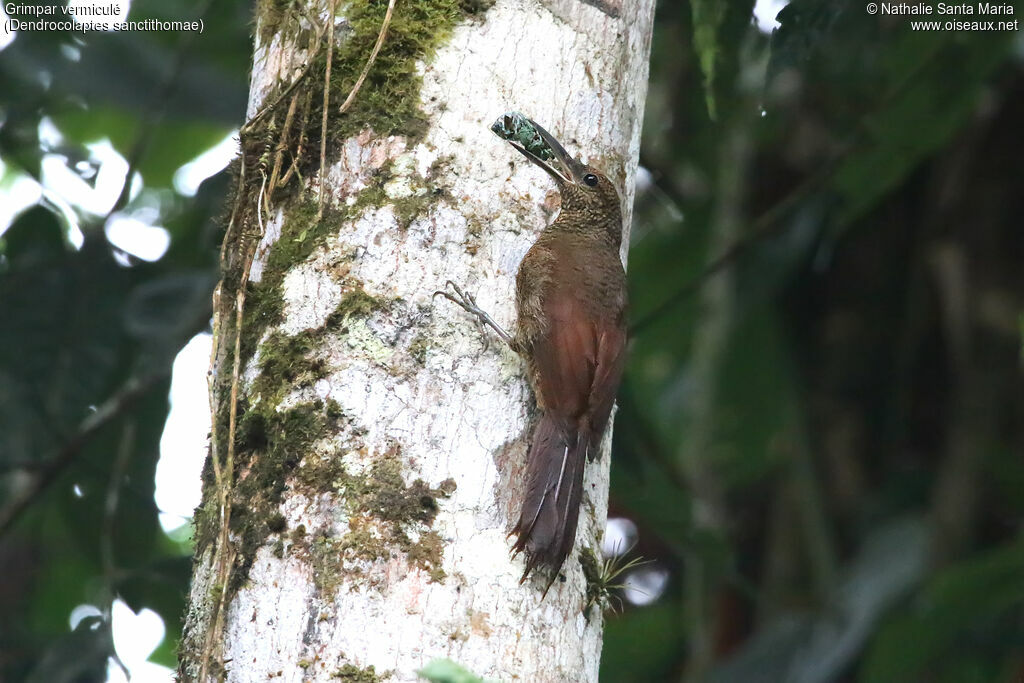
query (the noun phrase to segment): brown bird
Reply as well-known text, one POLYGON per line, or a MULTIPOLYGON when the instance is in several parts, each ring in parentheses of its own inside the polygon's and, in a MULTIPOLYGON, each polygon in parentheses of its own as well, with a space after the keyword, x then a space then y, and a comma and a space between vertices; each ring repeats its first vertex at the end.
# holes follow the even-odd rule
POLYGON ((552 573, 545 594, 574 545, 582 496, 585 461, 594 459, 608 421, 624 367, 627 332, 627 284, 619 253, 622 236, 622 218, 619 197, 613 184, 603 173, 571 157, 557 140, 537 124, 530 122, 550 149, 551 164, 514 139, 509 143, 554 178, 561 196, 560 214, 540 235, 521 262, 516 275, 516 325, 511 336, 454 283, 447 283, 455 293, 438 292, 487 324, 526 361, 529 379, 543 416, 535 430, 527 462, 527 485, 519 519, 512 532, 517 536, 512 553, 525 551, 526 564, 521 583, 539 566, 552 573))

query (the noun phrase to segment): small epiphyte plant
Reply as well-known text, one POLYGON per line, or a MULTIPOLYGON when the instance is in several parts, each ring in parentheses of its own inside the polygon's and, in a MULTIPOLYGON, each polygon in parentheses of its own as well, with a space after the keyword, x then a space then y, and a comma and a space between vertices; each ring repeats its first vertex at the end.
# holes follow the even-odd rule
POLYGON ((586 548, 580 555, 580 561, 587 581, 586 600, 583 610, 586 614, 592 606, 599 605, 602 610, 610 609, 614 612, 621 612, 624 606, 621 597, 616 593, 626 588, 625 579, 629 572, 654 561, 645 559, 641 556, 627 558, 634 546, 629 547, 622 552, 617 544, 610 556, 598 561, 595 551, 586 548))

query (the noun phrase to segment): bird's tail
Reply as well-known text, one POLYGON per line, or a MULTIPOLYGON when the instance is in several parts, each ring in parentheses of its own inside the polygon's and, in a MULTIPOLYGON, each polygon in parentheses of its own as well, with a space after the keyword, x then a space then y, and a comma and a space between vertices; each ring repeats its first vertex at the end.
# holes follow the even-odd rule
POLYGON ((583 489, 583 475, 591 439, 590 428, 564 428, 546 414, 537 426, 527 461, 526 488, 519 520, 511 533, 517 536, 513 549, 514 555, 525 550, 526 566, 521 582, 537 567, 548 568, 552 574, 548 589, 574 544, 583 489))

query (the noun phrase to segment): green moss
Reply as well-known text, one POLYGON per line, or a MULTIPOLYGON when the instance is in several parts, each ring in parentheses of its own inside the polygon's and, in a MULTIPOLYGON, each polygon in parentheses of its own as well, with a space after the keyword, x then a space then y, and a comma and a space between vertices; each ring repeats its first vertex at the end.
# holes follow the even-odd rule
POLYGON ((328 417, 334 419, 339 419, 344 417, 347 415, 339 402, 334 399, 328 399, 325 403, 325 409, 328 417))
MULTIPOLYGON (((306 330, 294 335, 288 335, 279 330, 272 333, 260 344, 259 374, 251 386, 249 393, 252 400, 276 406, 288 393, 311 384, 327 376, 329 369, 325 360, 315 354, 323 347, 323 336, 333 331, 349 332, 345 327, 352 318, 369 316, 373 311, 386 309, 393 300, 371 296, 358 284, 343 295, 334 311, 328 317, 323 327, 313 330, 306 330)), ((338 402, 332 401, 328 406, 340 415, 342 411, 338 402)))
POLYGON ((265 330, 283 322, 283 301, 280 290, 280 282, 271 276, 265 278, 257 283, 249 283, 246 294, 243 328, 240 349, 243 363, 252 357, 256 344, 265 330))
POLYGON ((491 8, 495 4, 496 0, 460 0, 460 5, 463 10, 464 11, 470 14, 482 13, 491 8))
POLYGON ((357 560, 372 562, 391 557, 391 545, 379 535, 371 521, 365 517, 350 518, 349 531, 342 538, 318 537, 306 547, 313 574, 313 581, 322 599, 330 599, 343 579, 361 575, 361 570, 357 567, 351 566, 351 562, 357 560))
POLYGON ((262 404, 246 410, 239 424, 238 440, 236 444, 236 472, 240 473, 231 494, 231 528, 236 539, 237 557, 229 588, 233 591, 244 583, 256 552, 271 534, 284 531, 284 519, 279 509, 288 480, 307 456, 312 453, 314 443, 326 434, 338 431, 337 418, 331 417, 331 410, 321 400, 280 411, 262 404))
POLYGON ((286 527, 286 521, 284 516, 279 513, 273 513, 267 517, 267 529, 272 533, 279 533, 285 531, 286 527))
MULTIPOLYGON (((320 223, 315 221, 316 205, 310 201, 303 201, 285 210, 286 217, 279 240, 270 247, 260 283, 250 283, 246 299, 244 327, 241 346, 243 363, 253 356, 258 343, 268 328, 283 322, 283 281, 288 270, 309 258, 344 221, 362 208, 361 201, 351 207, 326 211, 320 223)), ((261 378, 253 388, 253 396, 266 392, 270 384, 280 386, 285 383, 290 387, 302 386, 325 376, 326 368, 321 360, 310 357, 310 353, 320 348, 323 334, 338 327, 354 316, 366 316, 374 311, 387 309, 392 300, 369 295, 359 283, 355 283, 344 295, 322 328, 288 336, 281 332, 272 333, 260 346, 260 362, 261 378)), ((266 396, 269 400, 280 400, 281 392, 270 391, 266 396)))
POLYGON ((318 209, 317 202, 311 199, 305 199, 289 206, 286 210, 280 236, 268 254, 264 268, 264 272, 278 273, 283 274, 289 268, 306 260, 321 243, 326 236, 337 230, 340 217, 327 209, 320 221, 316 220, 318 209))
POLYGON ((199 506, 195 509, 192 522, 193 526, 193 537, 195 545, 195 553, 198 558, 213 543, 217 536, 220 522, 218 499, 216 492, 206 485, 204 480, 202 500, 199 506))
POLYGON ((250 396, 254 399, 276 406, 286 393, 311 384, 316 380, 326 376, 328 366, 324 360, 312 354, 319 349, 318 336, 315 332, 307 331, 291 336, 287 335, 280 331, 275 331, 261 344, 259 366, 260 373, 250 389, 250 396))
POLYGON ((375 482, 362 500, 365 511, 390 524, 390 542, 405 552, 409 563, 429 573, 432 581, 441 582, 445 577, 442 565, 444 543, 439 534, 431 530, 423 530, 423 526, 431 526, 438 510, 437 498, 447 498, 455 489, 454 480, 448 479, 435 489, 428 486, 419 478, 406 487, 400 475, 390 467, 390 461, 384 461, 381 467, 375 466, 370 473, 375 482), (410 532, 418 528, 419 534, 414 542, 410 537, 410 532))
POLYGON ((323 244, 328 236, 336 232, 346 217, 343 211, 327 209, 320 221, 316 220, 318 208, 316 202, 310 199, 303 199, 286 206, 280 236, 269 249, 259 282, 249 282, 244 309, 243 333, 241 339, 241 358, 243 363, 253 356, 257 344, 267 329, 282 322, 284 309, 282 285, 288 270, 309 258, 317 247, 323 244))
POLYGON ((257 13, 261 42, 266 42, 277 32, 293 5, 293 0, 258 0, 257 7, 257 13))
POLYGON ((432 162, 427 171, 426 180, 430 182, 436 182, 446 174, 455 158, 454 154, 448 154, 440 156, 432 162))
MULTIPOLYGON (((357 194, 351 204, 344 203, 337 207, 327 206, 321 219, 317 221, 318 203, 310 198, 299 199, 283 207, 284 218, 279 237, 269 248, 259 281, 248 283, 240 348, 243 365, 251 359, 267 330, 284 321, 283 283, 288 270, 307 260, 349 221, 371 208, 391 205, 400 228, 404 229, 448 193, 440 184, 451 157, 441 157, 433 163, 425 177, 419 176, 412 167, 412 156, 402 163, 405 174, 399 177, 395 172, 396 162, 390 161, 371 176, 366 187, 357 194), (386 186, 399 180, 412 188, 409 195, 390 197, 386 186)), ((304 332, 289 338, 279 334, 264 341, 261 350, 263 373, 275 377, 277 371, 284 370, 307 380, 322 377, 322 370, 307 358, 307 353, 319 345, 319 335, 314 332, 304 332)), ((359 283, 355 283, 326 322, 325 329, 335 328, 354 316, 365 316, 376 310, 385 309, 393 301, 369 295, 359 283)), ((226 338, 233 338, 233 306, 224 308, 226 338)), ((239 273, 226 272, 222 301, 234 301, 229 282, 239 273)), ((228 245, 229 253, 238 246, 228 245)), ((342 258, 351 259, 355 256, 351 253, 342 258)))
POLYGON ((352 664, 346 664, 331 674, 331 678, 336 678, 346 683, 379 683, 383 678, 376 673, 374 665, 364 668, 359 668, 352 664))
POLYGON ((361 286, 357 285, 344 294, 338 305, 328 318, 325 324, 325 329, 336 329, 341 328, 353 317, 358 316, 365 317, 378 310, 386 310, 394 300, 371 296, 361 286))
POLYGON ((429 573, 430 578, 432 582, 442 582, 446 576, 442 566, 444 543, 437 531, 428 531, 420 535, 419 540, 408 547, 407 556, 409 562, 429 573))
POLYGON ((425 194, 416 194, 403 198, 394 200, 392 204, 395 218, 400 230, 407 230, 414 220, 424 214, 429 207, 434 204, 435 199, 425 194))
POLYGON ((590 607, 600 604, 607 595, 607 589, 602 578, 602 564, 598 559, 594 551, 589 547, 583 547, 579 555, 579 560, 586 582, 584 614, 589 618, 590 607))
MULTIPOLYGON (((332 546, 337 555, 337 562, 331 565, 335 569, 343 566, 345 559, 357 559, 371 562, 391 557, 391 550, 386 540, 377 533, 377 528, 367 516, 358 516, 350 518, 349 530, 341 540, 335 540, 332 546)), ((359 574, 359 570, 353 570, 354 574, 359 574)), ((335 570, 335 577, 339 576, 335 570)))
MULTIPOLYGON (((394 13, 385 40, 365 80, 346 112, 339 113, 340 104, 347 99, 377 41, 387 6, 387 0, 364 0, 343 5, 344 20, 335 30, 336 44, 331 56, 330 98, 326 128, 331 142, 328 161, 332 163, 340 146, 334 143, 369 130, 379 136, 399 135, 407 138, 411 145, 421 140, 428 127, 427 115, 420 109, 421 76, 416 63, 427 61, 448 41, 455 26, 468 17, 478 16, 493 4, 493 0, 434 0, 408 3, 394 13)), ((300 136, 305 135, 304 153, 299 161, 303 177, 312 177, 319 165, 319 155, 315 154, 320 145, 327 52, 321 48, 316 54, 306 77, 298 89, 301 102, 308 93, 311 108, 303 117, 296 117, 291 131, 287 131, 288 156, 294 158, 300 136)), ((305 48, 307 42, 301 39, 299 13, 289 0, 261 0, 257 8, 261 39, 265 44, 276 32, 285 32, 288 41, 305 48)), ((276 117, 269 114, 263 127, 272 129, 276 117)), ((282 101, 279 114, 281 119, 288 104, 282 101)), ((273 101, 277 94, 273 92, 266 101, 273 101)))
MULTIPOLYGON (((347 326, 353 318, 365 317, 377 310, 387 309, 393 300, 371 296, 358 284, 343 295, 337 306, 321 328, 288 335, 279 330, 272 332, 259 347, 259 373, 249 391, 250 401, 265 404, 271 408, 276 407, 287 394, 303 387, 307 387, 328 375, 329 368, 325 360, 316 354, 322 349, 324 335, 337 331, 343 334, 350 332, 347 326)), ((255 430, 264 411, 254 415, 245 414, 239 430, 241 442, 246 446, 259 447, 259 442, 252 442, 263 430, 255 430)), ((332 417, 343 417, 341 405, 332 400, 326 406, 332 417)))
POLYGON ((399 229, 405 230, 419 217, 426 214, 430 207, 450 196, 443 181, 453 157, 449 155, 441 156, 433 162, 424 177, 416 171, 414 156, 408 154, 388 161, 371 176, 366 187, 360 192, 351 208, 354 214, 371 207, 391 206, 399 229))
MULTIPOLYGON (((317 354, 323 343, 322 336, 346 327, 353 318, 363 317, 388 305, 389 301, 373 297, 357 285, 346 293, 323 327, 289 336, 280 331, 272 332, 260 346, 259 374, 251 386, 248 397, 239 401, 235 446, 237 472, 243 473, 236 482, 232 494, 232 528, 239 541, 236 569, 232 576, 232 590, 243 584, 256 551, 266 542, 267 535, 284 531, 284 519, 278 509, 290 478, 302 486, 318 491, 331 490, 341 478, 343 471, 339 459, 331 453, 316 453, 311 444, 327 434, 337 432, 340 421, 348 419, 338 401, 318 401, 281 411, 277 408, 287 394, 326 375, 328 365, 317 354)), ((318 236, 284 229, 281 238, 292 237, 288 258, 306 258, 314 248, 305 241, 318 236)), ((203 522, 203 543, 215 538, 219 517, 216 510, 210 510, 209 519, 203 522)), ((327 557, 331 548, 324 545, 313 549, 313 556, 327 557)), ((277 261, 272 250, 267 264, 283 268, 285 261, 277 261)), ((228 434, 226 414, 218 433, 228 434)), ((264 272, 270 278, 281 271, 270 269, 264 272)), ((300 540, 294 532, 291 543, 297 544, 300 540)), ((284 552, 283 542, 275 551, 284 552)), ((206 500, 215 501, 216 497, 211 495, 206 500)))
POLYGON ((420 365, 425 365, 427 353, 431 345, 431 341, 429 336, 423 332, 419 332, 412 340, 409 345, 408 350, 409 355, 420 365))
POLYGON ((222 594, 223 594, 223 587, 218 584, 211 584, 208 594, 208 600, 211 604, 215 604, 219 602, 222 594))
MULTIPOLYGON (((369 128, 379 135, 403 135, 417 142, 427 130, 427 119, 419 107, 419 95, 423 80, 416 67, 418 61, 428 60, 449 38, 454 27, 464 16, 459 0, 433 0, 429 2, 406 3, 400 12, 395 12, 385 40, 375 62, 347 113, 338 115, 333 112, 329 115, 333 138, 345 139, 369 128)), ((350 92, 377 40, 387 5, 387 0, 370 0, 351 5, 347 17, 351 32, 340 49, 336 50, 332 59, 331 100, 340 104, 350 92)))
POLYGON ((366 209, 387 205, 391 201, 386 190, 387 186, 395 179, 394 160, 388 159, 381 167, 372 171, 367 178, 365 187, 360 190, 351 206, 353 212, 359 213, 366 209))
POLYGON ((336 481, 342 507, 347 513, 349 531, 339 538, 319 537, 309 548, 315 583, 322 595, 330 595, 346 576, 361 575, 361 569, 353 564, 360 561, 373 562, 391 558, 397 552, 404 553, 408 562, 428 573, 432 581, 442 581, 445 577, 442 565, 444 542, 438 533, 429 529, 438 511, 438 499, 450 496, 456 488, 454 480, 448 479, 433 489, 420 478, 407 485, 401 475, 401 460, 397 451, 378 458, 362 476, 340 471, 336 481))
POLYGON ((430 166, 425 176, 421 176, 410 166, 405 177, 411 192, 406 196, 393 198, 392 204, 398 226, 402 230, 408 229, 412 222, 421 216, 426 214, 429 208, 441 200, 450 197, 448 192, 442 181, 452 162, 453 155, 444 155, 436 159, 430 166))
POLYGON ((422 479, 417 479, 407 487, 401 475, 401 462, 396 452, 374 462, 367 476, 346 476, 342 483, 342 490, 351 509, 360 512, 366 513, 399 526, 415 522, 432 524, 438 508, 436 498, 450 496, 454 483, 451 479, 437 489, 430 488, 422 479))
MULTIPOLYGON (((442 581, 445 577, 442 565, 444 542, 437 532, 427 529, 432 523, 438 510, 437 499, 450 496, 455 490, 455 482, 449 479, 433 489, 419 479, 406 486, 400 472, 400 460, 397 452, 387 454, 375 462, 365 475, 347 474, 339 465, 340 459, 334 457, 330 477, 334 483, 326 487, 335 489, 339 494, 338 507, 347 514, 348 532, 337 538, 321 534, 311 541, 292 533, 293 545, 306 554, 313 570, 313 579, 321 597, 330 598, 344 579, 362 575, 361 563, 386 560, 402 552, 410 564, 427 572, 432 581, 442 581)), ((305 462, 299 474, 310 468, 305 462)), ((318 490, 324 490, 326 485, 321 480, 318 490)))

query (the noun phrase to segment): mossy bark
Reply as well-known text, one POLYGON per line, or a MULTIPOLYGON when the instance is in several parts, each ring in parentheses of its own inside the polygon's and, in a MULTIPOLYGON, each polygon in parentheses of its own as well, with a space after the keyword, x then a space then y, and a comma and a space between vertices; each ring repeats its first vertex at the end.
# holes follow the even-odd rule
POLYGON ((485 344, 478 329, 454 309, 434 305, 430 295, 449 278, 468 288, 503 324, 511 323, 514 269, 548 216, 550 182, 489 133, 488 123, 505 110, 519 107, 565 139, 571 150, 602 166, 621 185, 628 230, 654 2, 588 4, 577 0, 399 1, 380 54, 348 112, 337 112, 372 50, 388 3, 384 0, 336 1, 324 168, 319 160, 326 68, 327 5, 293 0, 260 1, 251 97, 237 170, 237 195, 229 199, 211 386, 215 410, 211 461, 204 474, 204 501, 197 513, 195 572, 180 655, 180 677, 235 680, 416 680, 415 671, 434 658, 451 658, 484 677, 500 680, 597 680, 602 622, 589 603, 580 551, 598 545, 607 505, 608 456, 589 467, 577 551, 543 603, 540 582, 518 583, 521 561, 509 558, 505 535, 517 510, 525 454, 534 413, 519 358, 496 343, 485 344))

